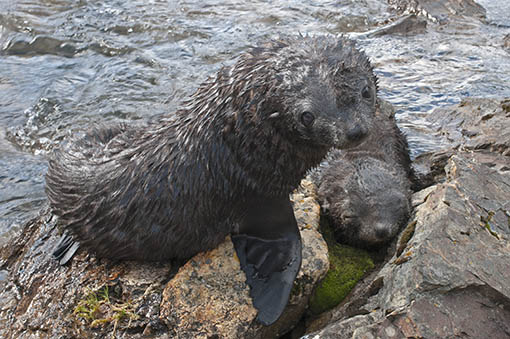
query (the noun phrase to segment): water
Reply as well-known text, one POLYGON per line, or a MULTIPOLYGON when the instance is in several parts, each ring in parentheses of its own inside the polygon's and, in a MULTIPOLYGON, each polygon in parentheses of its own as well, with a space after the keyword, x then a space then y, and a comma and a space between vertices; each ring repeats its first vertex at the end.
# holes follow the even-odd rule
MULTIPOLYGON (((383 0, 345 1, 173 1, 116 1, 0 0, 0 243, 4 242, 28 218, 36 213, 45 200, 44 179, 47 152, 68 136, 92 123, 144 119, 175 110, 181 100, 221 66, 231 63, 232 57, 259 41, 284 34, 336 34, 344 32, 353 35, 375 29, 395 16, 383 0)), ((484 23, 472 18, 455 18, 447 25, 429 23, 428 33, 411 36, 387 36, 360 39, 359 43, 373 61, 380 79, 380 95, 396 105, 399 124, 408 136, 413 156, 442 146, 424 119, 429 112, 437 107, 456 103, 466 96, 510 96, 510 53, 502 49, 503 37, 510 32, 510 6, 506 0, 482 0, 488 11, 488 21, 484 23)))
POLYGON ((18 151, 8 144, 0 133, 3 140, 0 139, 0 245, 14 232, 19 228, 28 217, 37 214, 39 208, 44 202, 46 198, 44 192, 44 174, 46 170, 46 161, 34 155, 18 151))

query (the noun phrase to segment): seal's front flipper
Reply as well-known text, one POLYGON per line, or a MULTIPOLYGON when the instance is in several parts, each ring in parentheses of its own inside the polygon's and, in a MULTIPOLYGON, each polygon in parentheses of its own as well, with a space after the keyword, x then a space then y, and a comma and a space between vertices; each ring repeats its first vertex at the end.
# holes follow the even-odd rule
POLYGON ((301 241, 299 231, 292 207, 288 197, 264 198, 253 199, 243 206, 244 210, 243 217, 238 234, 231 236, 243 270, 246 274, 254 306, 258 311, 257 320, 266 326, 274 323, 280 316, 287 304, 294 280, 300 268, 301 262, 301 241))

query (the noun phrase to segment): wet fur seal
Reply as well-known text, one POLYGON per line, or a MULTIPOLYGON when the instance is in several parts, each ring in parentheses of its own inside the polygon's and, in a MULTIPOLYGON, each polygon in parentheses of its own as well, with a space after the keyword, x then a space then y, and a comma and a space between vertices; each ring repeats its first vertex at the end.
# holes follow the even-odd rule
POLYGON ((408 219, 411 211, 410 199, 411 195, 411 183, 413 176, 407 141, 404 135, 397 126, 393 112, 382 111, 378 109, 372 127, 372 133, 363 143, 350 149, 338 150, 332 150, 318 169, 320 174, 314 176, 318 189, 318 198, 333 228, 335 237, 337 241, 359 247, 370 249, 375 249, 387 243, 396 236, 398 232, 408 219))
POLYGON ((140 125, 121 124, 89 130, 81 139, 71 141, 53 153, 46 178, 46 191, 53 211, 66 232, 55 252, 56 257, 64 264, 80 246, 105 258, 150 261, 167 260, 171 258, 188 258, 199 252, 214 248, 230 233, 243 269, 246 273, 254 305, 259 310, 257 320, 267 325, 277 320, 287 303, 292 285, 301 263, 301 240, 289 197, 309 169, 319 164, 331 147, 346 148, 359 144, 370 131, 375 110, 376 78, 367 56, 348 38, 330 36, 308 37, 299 36, 278 39, 251 49, 240 56, 233 66, 222 68, 216 76, 203 83, 177 111, 152 122, 140 125))

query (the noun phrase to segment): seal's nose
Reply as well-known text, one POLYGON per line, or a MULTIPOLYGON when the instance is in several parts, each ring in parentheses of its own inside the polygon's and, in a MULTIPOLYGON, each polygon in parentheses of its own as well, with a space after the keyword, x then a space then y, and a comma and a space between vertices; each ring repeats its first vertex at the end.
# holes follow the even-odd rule
POLYGON ((386 240, 386 238, 390 235, 390 231, 388 227, 383 223, 377 223, 375 226, 375 233, 377 238, 382 240, 386 240))
POLYGON ((348 140, 353 142, 362 140, 366 135, 366 132, 358 125, 355 126, 349 130, 348 130, 346 135, 348 140))

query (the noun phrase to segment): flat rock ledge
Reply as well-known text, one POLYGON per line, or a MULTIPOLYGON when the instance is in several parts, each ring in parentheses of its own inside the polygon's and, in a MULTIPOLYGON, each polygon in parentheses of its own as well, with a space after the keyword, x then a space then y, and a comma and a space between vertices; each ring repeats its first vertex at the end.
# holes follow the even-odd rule
POLYGON ((277 338, 296 325, 306 310, 313 288, 329 269, 327 246, 318 230, 320 209, 314 198, 313 186, 305 180, 292 197, 303 244, 303 260, 301 269, 296 279, 289 303, 281 318, 273 325, 266 327, 259 324, 255 319, 257 312, 252 304, 245 278, 229 237, 217 249, 198 254, 178 269, 167 263, 111 262, 80 251, 69 266, 60 266, 50 256, 58 238, 55 220, 46 209, 39 217, 27 223, 21 233, 0 251, 0 338, 250 338, 277 338))
POLYGON ((429 159, 430 170, 436 171, 434 179, 441 181, 413 195, 414 213, 407 228, 402 232, 395 255, 369 281, 359 285, 344 302, 328 315, 328 324, 320 330, 312 323, 308 328, 313 331, 302 338, 308 339, 329 338, 510 338, 510 99, 466 99, 458 105, 438 110, 431 115, 431 121, 441 121, 441 126, 435 131, 450 141, 451 148, 434 153, 429 159))

